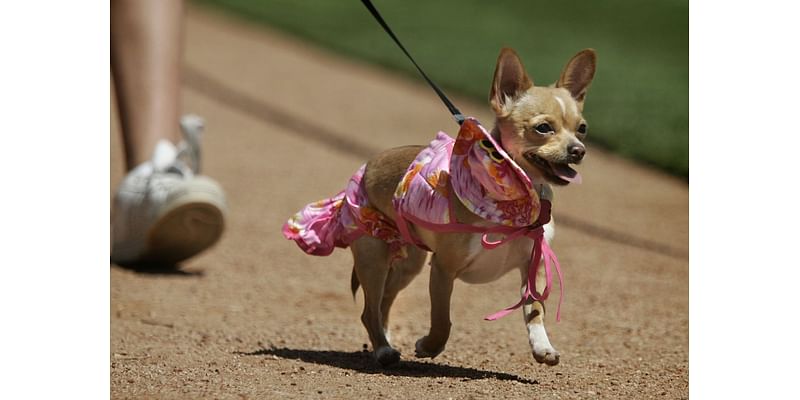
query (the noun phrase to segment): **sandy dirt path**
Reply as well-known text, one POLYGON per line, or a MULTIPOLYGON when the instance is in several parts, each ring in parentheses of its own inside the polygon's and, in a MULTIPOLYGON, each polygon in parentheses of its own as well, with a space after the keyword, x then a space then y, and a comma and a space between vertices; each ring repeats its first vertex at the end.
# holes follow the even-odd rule
MULTIPOLYGON (((455 125, 431 91, 421 83, 354 62, 276 33, 191 8, 187 20, 185 109, 207 118, 207 133, 204 138, 204 171, 224 185, 231 206, 227 230, 218 247, 186 263, 180 273, 154 273, 111 267, 111 395, 115 398, 562 398, 688 398, 688 188, 686 183, 591 148, 581 169, 585 184, 557 191, 554 207, 558 231, 554 245, 564 269, 566 291, 560 324, 548 315, 549 338, 562 354, 560 366, 548 367, 534 363, 520 314, 494 322, 482 321, 482 317, 518 300, 518 276, 511 274, 488 285, 455 284, 452 312, 453 332, 445 352, 432 361, 413 358, 413 344, 428 328, 427 273, 423 273, 399 297, 393 310, 391 328, 395 345, 403 354, 402 365, 386 372, 375 367, 364 347, 368 340, 359 318, 363 299, 352 300, 349 292, 350 252, 341 250, 326 258, 307 256, 279 234, 282 222, 308 202, 331 195, 342 188, 351 174, 372 153, 398 145, 427 143, 439 129, 455 134, 455 125)), ((117 122, 113 122, 111 147, 112 189, 122 177, 122 157, 117 122)), ((490 122, 487 106, 455 98, 464 112, 490 122)))

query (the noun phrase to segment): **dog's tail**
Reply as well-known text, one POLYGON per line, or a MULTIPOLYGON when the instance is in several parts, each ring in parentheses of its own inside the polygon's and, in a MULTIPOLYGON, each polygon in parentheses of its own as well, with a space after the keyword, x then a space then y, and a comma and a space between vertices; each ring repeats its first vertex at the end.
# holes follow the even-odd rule
POLYGON ((351 274, 350 286, 354 301, 355 301, 355 297, 356 293, 360 286, 360 283, 356 274, 355 269, 354 267, 351 274))

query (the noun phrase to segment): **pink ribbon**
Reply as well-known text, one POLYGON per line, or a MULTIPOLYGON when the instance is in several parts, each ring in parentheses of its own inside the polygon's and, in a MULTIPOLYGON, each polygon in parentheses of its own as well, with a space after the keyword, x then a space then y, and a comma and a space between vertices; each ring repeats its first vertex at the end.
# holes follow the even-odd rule
POLYGON ((555 254, 549 246, 544 236, 543 228, 541 226, 535 229, 524 228, 516 230, 499 241, 488 241, 488 233, 485 233, 482 238, 482 246, 487 249, 493 249, 501 245, 522 235, 527 236, 534 240, 531 258, 528 271, 528 277, 525 290, 519 302, 502 310, 485 317, 485 320, 493 321, 503 317, 523 306, 529 298, 535 301, 542 301, 548 299, 552 285, 552 267, 555 267, 559 280, 559 286, 560 292, 558 305, 556 315, 556 320, 560 322, 560 311, 563 298, 563 277, 558 260, 555 254), (536 276, 542 259, 544 259, 545 269, 546 285, 541 295, 537 296, 536 285, 536 276))
POLYGON ((550 204, 547 200, 543 201, 538 224, 531 227, 514 228, 507 226, 497 226, 489 228, 457 223, 439 224, 434 224, 404 213, 395 205, 397 215, 396 222, 404 241, 421 247, 428 250, 421 241, 412 236, 407 226, 407 220, 433 231, 442 232, 462 232, 483 233, 481 243, 484 248, 490 250, 502 245, 521 236, 526 236, 534 240, 525 291, 518 303, 485 317, 484 320, 493 321, 503 317, 522 306, 529 298, 535 301, 543 301, 548 298, 551 290, 553 277, 552 270, 554 266, 559 280, 559 300, 556 315, 556 321, 560 321, 560 311, 563 299, 563 277, 557 257, 545 239, 543 226, 550 220, 550 204), (543 259, 545 267, 546 286, 541 294, 537 296, 535 280, 539 267, 543 259), (490 241, 487 236, 492 233, 505 235, 500 241, 490 241))

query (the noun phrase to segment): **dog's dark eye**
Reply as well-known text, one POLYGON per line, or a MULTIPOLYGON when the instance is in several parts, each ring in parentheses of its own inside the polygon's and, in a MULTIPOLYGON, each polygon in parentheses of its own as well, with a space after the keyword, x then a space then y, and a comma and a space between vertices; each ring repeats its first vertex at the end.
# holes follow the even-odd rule
POLYGON ((587 128, 586 124, 582 123, 578 126, 577 132, 582 134, 586 134, 587 130, 587 128))
POLYGON ((537 132, 542 133, 548 133, 553 131, 552 127, 547 123, 544 123, 537 125, 535 128, 537 132))

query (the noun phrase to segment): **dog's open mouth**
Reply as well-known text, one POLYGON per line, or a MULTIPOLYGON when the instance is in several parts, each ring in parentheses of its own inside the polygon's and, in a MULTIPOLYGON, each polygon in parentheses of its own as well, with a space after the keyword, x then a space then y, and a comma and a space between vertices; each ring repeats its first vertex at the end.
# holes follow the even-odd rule
POLYGON ((566 185, 570 183, 581 183, 581 175, 566 163, 557 163, 549 161, 531 152, 524 154, 524 158, 543 173, 545 178, 553 183, 561 185, 566 185))

